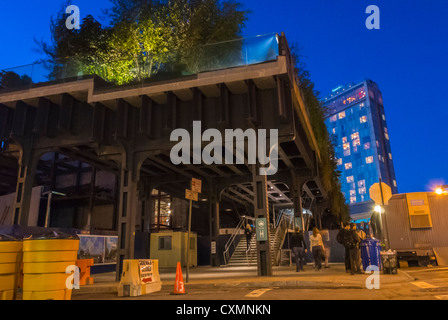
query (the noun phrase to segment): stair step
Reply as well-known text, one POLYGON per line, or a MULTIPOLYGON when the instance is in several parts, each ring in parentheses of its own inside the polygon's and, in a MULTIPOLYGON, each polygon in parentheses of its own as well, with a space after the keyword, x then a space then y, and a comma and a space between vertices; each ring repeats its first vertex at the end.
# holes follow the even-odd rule
MULTIPOLYGON (((245 238, 241 238, 234 251, 227 265, 230 266, 257 266, 257 254, 253 251, 256 246, 256 242, 257 244, 255 233, 250 242, 250 246, 252 249, 251 253, 246 254, 247 247, 247 243, 245 238)), ((270 246, 274 248, 278 247, 280 240, 278 237, 275 237, 275 230, 271 230, 270 238, 269 240, 270 246)), ((276 258, 277 256, 274 252, 271 257, 271 260, 274 265, 276 258)))

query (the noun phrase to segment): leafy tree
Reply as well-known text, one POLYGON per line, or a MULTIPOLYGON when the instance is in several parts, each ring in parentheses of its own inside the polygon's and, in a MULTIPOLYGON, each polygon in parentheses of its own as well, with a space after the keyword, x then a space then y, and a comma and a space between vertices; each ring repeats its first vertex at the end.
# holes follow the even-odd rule
MULTIPOLYGON (((204 54, 204 44, 234 39, 239 37, 247 17, 247 12, 242 10, 240 4, 231 0, 154 0, 111 0, 112 6, 106 13, 110 20, 110 26, 104 27, 90 15, 82 21, 80 30, 68 30, 65 26, 65 15, 51 19, 52 44, 40 43, 40 47, 49 58, 52 71, 51 77, 55 78, 68 74, 75 75, 80 72, 90 74, 96 74, 107 80, 120 84, 143 80, 163 71, 179 74, 197 73, 200 69, 198 62, 204 54)), ((215 52, 215 60, 227 56, 221 49, 215 52)))

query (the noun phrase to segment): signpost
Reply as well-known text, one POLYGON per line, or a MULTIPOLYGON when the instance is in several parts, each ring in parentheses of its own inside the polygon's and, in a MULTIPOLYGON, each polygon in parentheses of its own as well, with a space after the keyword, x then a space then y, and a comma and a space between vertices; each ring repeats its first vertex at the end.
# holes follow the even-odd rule
POLYGON ((198 201, 198 194, 201 193, 202 181, 198 179, 192 178, 191 183, 191 188, 185 190, 185 198, 189 200, 190 200, 189 209, 188 227, 186 255, 186 283, 188 283, 189 277, 189 258, 190 252, 189 254, 191 244, 190 243, 191 224, 192 208, 192 201, 198 201))
POLYGON ((198 201, 198 193, 194 191, 187 189, 185 191, 185 198, 191 201, 198 201))
POLYGON ((389 200, 392 196, 392 192, 390 187, 386 184, 382 182, 381 183, 381 178, 380 182, 372 185, 369 190, 369 194, 371 199, 378 205, 387 205, 389 200))
POLYGON ((201 191, 202 181, 198 179, 192 178, 191 185, 191 190, 197 192, 197 193, 201 193, 201 191))

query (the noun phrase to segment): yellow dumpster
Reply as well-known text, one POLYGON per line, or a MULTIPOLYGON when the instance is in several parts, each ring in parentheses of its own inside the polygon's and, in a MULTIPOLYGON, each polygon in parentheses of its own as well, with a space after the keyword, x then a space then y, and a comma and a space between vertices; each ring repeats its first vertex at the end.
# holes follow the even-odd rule
POLYGON ((65 239, 57 238, 52 239, 40 238, 31 238, 23 240, 23 300, 71 300, 71 288, 68 284, 73 278, 72 274, 66 272, 68 266, 76 266, 77 254, 79 246, 79 240, 77 237, 65 239))
POLYGON ((22 252, 22 242, 12 237, 5 235, 0 235, 0 300, 13 300, 16 298, 18 283, 19 275, 21 270, 22 252))

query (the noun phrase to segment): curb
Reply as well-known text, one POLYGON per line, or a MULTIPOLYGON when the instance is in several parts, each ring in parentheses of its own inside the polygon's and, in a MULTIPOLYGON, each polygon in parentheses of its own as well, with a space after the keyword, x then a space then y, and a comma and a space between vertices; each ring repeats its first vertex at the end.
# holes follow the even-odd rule
MULTIPOLYGON (((326 279, 319 281, 308 279, 299 280, 295 279, 289 279, 285 278, 260 280, 254 279, 252 281, 245 279, 222 279, 199 281, 194 281, 189 283, 185 283, 185 288, 207 290, 205 289, 232 288, 267 288, 278 287, 288 289, 366 289, 365 282, 355 278, 349 279, 344 277, 340 279, 334 279, 330 280, 326 279)), ((79 289, 71 291, 73 295, 85 294, 118 293, 118 282, 107 282, 84 286, 79 289)), ((385 283, 390 284, 395 284, 410 281, 415 281, 416 279, 408 273, 398 269, 397 278, 389 277, 385 283)), ((162 288, 166 290, 174 286, 174 281, 171 279, 162 280, 162 288)))
MULTIPOLYGON (((229 288, 257 288, 280 287, 284 289, 365 289, 365 287, 360 285, 338 283, 310 281, 302 281, 287 280, 283 281, 265 281, 243 282, 210 283, 193 283, 185 284, 186 289, 206 289, 229 288)), ((71 294, 87 294, 110 293, 118 293, 118 284, 103 284, 105 285, 88 286, 84 286, 77 290, 73 290, 71 294)), ((174 284, 169 282, 165 284, 162 283, 162 288, 172 287, 174 284)))
POLYGON ((411 281, 415 281, 416 279, 416 278, 412 276, 408 273, 399 269, 397 269, 397 272, 402 274, 406 277, 411 281))

